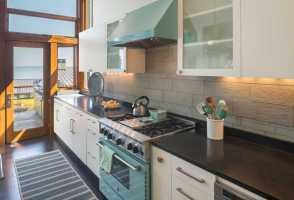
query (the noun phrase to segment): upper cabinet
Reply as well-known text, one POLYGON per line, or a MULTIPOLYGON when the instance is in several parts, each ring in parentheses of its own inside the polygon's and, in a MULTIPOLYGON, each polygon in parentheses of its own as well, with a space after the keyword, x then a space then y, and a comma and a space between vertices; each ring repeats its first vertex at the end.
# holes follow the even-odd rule
POLYGON ((107 71, 112 72, 117 72, 138 73, 144 73, 145 71, 145 49, 138 48, 120 47, 113 46, 112 39, 111 41, 111 36, 113 32, 117 27, 119 25, 119 21, 117 21, 107 25, 107 71))
POLYGON ((294 0, 285 0, 281 1, 273 0, 242 0, 241 7, 242 19, 241 23, 242 27, 242 48, 241 52, 242 70, 242 75, 249 77, 260 77, 283 78, 294 78, 294 27, 292 22, 294 18, 294 11, 293 13, 294 4, 294 0))
POLYGON ((294 26, 291 25, 291 21, 294 17, 294 13, 292 9, 294 6, 294 0, 282 0, 284 1, 271 0, 179 0, 179 15, 178 62, 178 69, 177 74, 182 75, 207 76, 231 76, 254 77, 277 78, 294 78, 294 26))
POLYGON ((183 75, 212 76, 236 76, 240 75, 240 4, 240 0, 179 0, 178 12, 179 16, 178 59, 178 74, 183 75))
POLYGON ((107 62, 106 57, 107 59, 107 53, 106 49, 107 45, 106 38, 106 30, 105 25, 102 25, 98 26, 94 27, 96 28, 91 28, 79 34, 79 70, 82 71, 86 72, 90 70, 91 70, 95 72, 105 72, 106 70, 107 62))

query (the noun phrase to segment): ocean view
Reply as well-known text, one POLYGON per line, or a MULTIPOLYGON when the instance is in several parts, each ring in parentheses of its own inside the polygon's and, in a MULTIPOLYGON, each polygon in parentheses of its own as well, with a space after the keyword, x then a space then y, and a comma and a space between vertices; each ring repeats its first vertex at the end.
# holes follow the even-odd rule
POLYGON ((43 67, 41 66, 18 66, 14 67, 14 79, 43 79, 43 67))

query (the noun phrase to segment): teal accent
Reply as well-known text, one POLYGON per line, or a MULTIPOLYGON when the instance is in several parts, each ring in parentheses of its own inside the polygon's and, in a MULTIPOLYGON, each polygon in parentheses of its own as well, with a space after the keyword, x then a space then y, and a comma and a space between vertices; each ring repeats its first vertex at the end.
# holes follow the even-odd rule
POLYGON ((173 40, 177 40, 177 26, 178 22, 177 11, 177 0, 159 0, 155 2, 143 7, 133 11, 127 14, 125 18, 121 20, 116 28, 111 32, 109 40, 112 45, 119 44, 125 44, 131 42, 155 37, 173 40))
POLYGON ((101 154, 100 164, 101 168, 106 172, 109 173, 111 172, 113 157, 115 152, 113 150, 106 146, 105 146, 101 149, 101 153, 100 156, 101 154))
MULTIPOLYGON (((100 175, 100 181, 99 188, 102 193, 110 200, 150 200, 150 162, 145 161, 133 155, 129 154, 127 150, 118 146, 114 145, 109 141, 108 142, 105 138, 101 138, 99 142, 105 146, 109 147, 111 149, 121 158, 132 165, 138 167, 138 170, 135 171, 130 169, 127 171, 129 178, 125 177, 124 183, 121 183, 117 178, 113 176, 114 170, 110 173, 112 174, 107 173, 103 170, 100 169, 99 173, 100 175)), ((113 166, 113 169, 115 168, 115 160, 114 162, 113 166)), ((100 154, 101 157, 101 151, 100 154)))
POLYGON ((176 0, 174 0, 168 8, 167 10, 162 17, 158 24, 154 30, 155 34, 155 37, 165 38, 168 39, 172 39, 177 40, 178 36, 178 1, 176 0))
POLYGON ((120 53, 125 48, 121 47, 116 47, 112 46, 112 44, 110 40, 110 37, 113 32, 118 26, 119 22, 117 21, 113 23, 107 25, 107 69, 114 70, 123 70, 123 64, 124 64, 121 56, 120 53))

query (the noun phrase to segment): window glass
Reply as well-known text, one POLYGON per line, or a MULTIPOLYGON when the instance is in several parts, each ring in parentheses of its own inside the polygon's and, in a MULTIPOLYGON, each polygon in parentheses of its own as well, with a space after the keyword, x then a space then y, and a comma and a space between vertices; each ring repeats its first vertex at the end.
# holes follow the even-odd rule
POLYGON ((60 15, 76 17, 77 6, 76 4, 77 0, 8 0, 7 3, 8 8, 20 9, 24 10, 31 11, 46 13, 60 15))
POLYGON ((13 74, 14 82, 13 80, 14 90, 13 106, 14 114, 14 122, 13 127, 14 131, 19 131, 34 128, 38 128, 43 126, 44 112, 44 86, 43 73, 44 55, 43 48, 17 47, 13 47, 13 74))
POLYGON ((59 47, 58 50, 58 87, 66 88, 75 86, 74 85, 74 47, 59 47))
POLYGON ((73 37, 75 36, 75 22, 59 20, 28 16, 13 14, 9 14, 9 31, 12 32, 31 33, 36 34, 53 35, 57 35, 73 37))

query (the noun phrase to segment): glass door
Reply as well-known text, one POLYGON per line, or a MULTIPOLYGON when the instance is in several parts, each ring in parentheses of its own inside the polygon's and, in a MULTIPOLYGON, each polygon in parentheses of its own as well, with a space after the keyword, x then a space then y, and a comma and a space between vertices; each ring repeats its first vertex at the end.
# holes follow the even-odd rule
POLYGON ((111 71, 116 72, 122 72, 126 71, 126 48, 124 47, 116 47, 112 46, 111 37, 112 32, 113 32, 118 25, 119 23, 119 21, 117 21, 107 25, 107 70, 111 72, 111 71))
POLYGON ((234 59, 237 59, 237 54, 233 50, 237 50, 236 46, 238 31, 237 32, 238 27, 237 23, 239 18, 237 17, 238 13, 238 1, 226 0, 181 0, 179 7, 180 11, 179 40, 179 48, 180 56, 179 63, 180 67, 179 74, 187 72, 192 73, 186 75, 204 75, 208 76, 215 75, 233 75, 233 74, 237 67, 234 59))
POLYGON ((36 43, 11 43, 10 48, 9 57, 8 84, 6 100, 7 104, 6 108, 7 118, 7 132, 6 139, 8 143, 14 143, 24 139, 32 138, 47 134, 48 110, 48 94, 47 83, 49 79, 48 75, 48 56, 49 58, 48 49, 48 45, 36 43))

